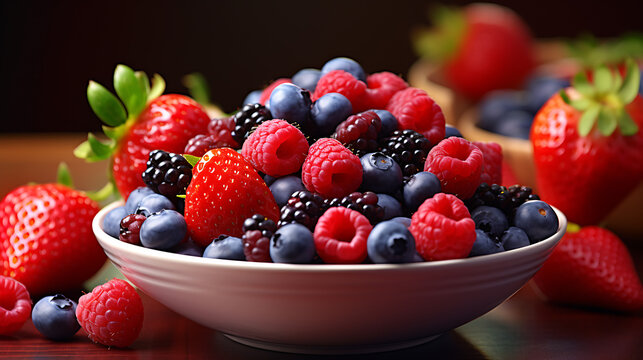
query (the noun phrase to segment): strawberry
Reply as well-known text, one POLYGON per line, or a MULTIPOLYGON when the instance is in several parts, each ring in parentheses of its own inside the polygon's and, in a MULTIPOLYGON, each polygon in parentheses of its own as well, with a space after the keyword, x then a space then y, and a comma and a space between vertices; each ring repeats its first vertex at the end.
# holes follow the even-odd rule
POLYGON ((118 98, 97 82, 90 81, 87 91, 88 100, 93 111, 105 124, 103 128, 108 141, 99 141, 94 135, 90 134, 87 141, 78 146, 75 151, 76 156, 91 161, 106 160, 113 156, 112 175, 119 192, 125 198, 135 189, 144 185, 141 175, 146 168, 146 163, 150 151, 157 149, 175 153, 182 153, 190 139, 199 134, 207 134, 210 119, 203 107, 189 97, 173 94, 158 96, 164 91, 164 80, 155 74, 151 89, 146 75, 141 72, 135 72, 125 65, 117 65, 114 75, 114 85, 118 98))
POLYGON ((18 187, 6 195, 0 203, 0 275, 11 277, 24 284, 32 295, 41 295, 79 288, 87 280, 99 270, 106 260, 106 256, 93 234, 91 224, 100 207, 84 193, 60 184, 39 184, 18 187))
POLYGON ((562 210, 570 221, 583 225, 599 224, 643 179, 643 133, 639 129, 643 124, 643 100, 638 92, 640 78, 638 67, 629 60, 625 78, 604 66, 598 68, 594 74, 594 84, 589 83, 583 71, 573 78, 573 87, 564 90, 550 98, 536 115, 531 130, 530 138, 533 146, 537 185, 541 199, 562 210))
POLYGON ((631 257, 626 247, 616 235, 608 230, 597 226, 588 226, 575 231, 568 230, 543 266, 534 277, 534 283, 541 292, 549 301, 566 304, 620 311, 638 311, 643 309, 643 286, 637 274, 631 257))
POLYGON ((519 87, 534 68, 535 62, 533 48, 533 40, 528 27, 518 15, 508 8, 498 5, 477 3, 468 5, 461 9, 447 8, 439 8, 432 12, 434 27, 417 33, 414 42, 418 54, 431 60, 442 68, 447 85, 468 98, 478 99, 492 90, 519 87))
POLYGON ((238 237, 243 235, 242 225, 245 220, 255 214, 261 214, 276 222, 279 218, 279 209, 271 192, 263 180, 249 162, 241 155, 231 148, 219 148, 208 151, 194 166, 192 180, 186 191, 185 204, 185 218, 191 238, 200 245, 207 246, 221 234, 238 237))

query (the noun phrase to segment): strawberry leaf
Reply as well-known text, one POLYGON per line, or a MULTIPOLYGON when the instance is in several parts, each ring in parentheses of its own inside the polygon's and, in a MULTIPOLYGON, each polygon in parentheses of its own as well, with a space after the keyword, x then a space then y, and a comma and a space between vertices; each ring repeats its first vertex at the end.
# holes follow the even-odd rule
POLYGON ((633 135, 637 133, 639 129, 637 124, 635 123, 627 112, 623 111, 618 118, 618 124, 620 132, 625 136, 629 136, 633 135))
POLYGON ((150 90, 150 85, 148 76, 142 71, 136 71, 135 74, 136 77, 141 84, 145 92, 145 93, 146 100, 149 94, 150 90))
POLYGON ((581 94, 586 97, 593 97, 595 94, 595 89, 589 81, 586 74, 581 71, 574 76, 572 80, 573 87, 581 94))
POLYGON ((614 82, 611 72, 605 65, 600 65, 594 73, 594 81, 595 87, 597 92, 602 93, 606 93, 611 89, 614 82))
POLYGON ((210 93, 208 85, 206 80, 204 76, 200 73, 191 73, 183 77, 182 81, 184 85, 188 90, 191 97, 201 105, 206 105, 210 103, 210 93))
POLYGON ((182 155, 192 166, 192 167, 196 166, 196 165, 199 161, 202 158, 188 154, 184 154, 182 155))
POLYGON ((73 152, 76 157, 83 159, 89 162, 95 162, 99 161, 104 160, 96 155, 93 151, 90 145, 88 139, 75 148, 73 152))
POLYGON ((99 158, 103 159, 107 159, 111 156, 113 152, 113 148, 111 143, 104 143, 97 139, 93 134, 89 133, 88 138, 88 142, 91 149, 94 154, 99 158))
POLYGON ((624 80, 622 85, 618 93, 618 96, 624 104, 628 104, 632 102, 638 94, 640 79, 640 71, 638 67, 633 60, 629 59, 626 62, 626 71, 624 80))
POLYGON ((579 121, 578 126, 578 131, 581 136, 587 136, 590 132, 594 125, 597 119, 600 109, 600 105, 594 103, 584 112, 582 114, 579 121))
POLYGON ((119 194, 116 188, 112 182, 108 182, 107 184, 100 189, 96 191, 86 191, 85 194, 91 199, 99 203, 102 203, 113 195, 118 196, 119 194))
POLYGON ((126 107, 130 117, 135 117, 142 111, 146 104, 147 93, 143 85, 132 69, 125 65, 119 64, 116 68, 114 74, 114 87, 119 97, 126 107))
POLYGON ((158 74, 154 74, 153 78, 152 79, 152 86, 149 92, 148 97, 148 102, 162 95, 165 90, 165 84, 166 86, 164 79, 158 74))
POLYGON ((105 135, 116 142, 122 138, 125 134, 129 127, 125 124, 115 127, 110 127, 103 125, 102 128, 105 135))
POLYGON ((594 102, 591 100, 587 98, 582 97, 582 98, 575 99, 573 100, 569 100, 568 104, 580 111, 586 111, 594 102))
POLYGON ((65 162, 61 162, 58 167, 57 174, 57 183, 68 187, 73 189, 74 187, 73 181, 68 167, 66 163, 65 162))
POLYGON ((110 126, 117 126, 126 122, 127 115, 123 106, 115 96, 99 83, 90 80, 87 90, 87 96, 90 106, 96 115, 106 124, 110 126))
POLYGON ((604 107, 601 107, 598 116, 597 126, 601 134, 605 136, 608 136, 612 134, 616 128, 618 124, 617 123, 616 114, 612 111, 611 111, 604 107))

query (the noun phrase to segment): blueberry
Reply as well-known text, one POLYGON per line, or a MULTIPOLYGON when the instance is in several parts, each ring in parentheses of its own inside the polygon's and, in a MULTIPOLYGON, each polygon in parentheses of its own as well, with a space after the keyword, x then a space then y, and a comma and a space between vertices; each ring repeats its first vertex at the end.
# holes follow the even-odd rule
POLYGON ((476 229, 476 239, 470 252, 469 257, 498 253, 504 251, 504 249, 501 243, 497 242, 481 229, 476 229))
POLYGON ((441 192, 441 185, 437 176, 432 173, 423 171, 410 176, 404 185, 402 193, 403 197, 403 204, 407 211, 414 213, 425 200, 432 197, 437 193, 441 192))
POLYGON ((120 223, 122 219, 128 215, 127 211, 125 206, 119 206, 109 211, 105 216, 102 226, 103 231, 112 237, 117 238, 119 237, 120 229, 120 223))
POLYGON ((529 238, 525 232, 521 229, 517 227, 512 226, 507 229, 501 238, 501 242, 505 250, 510 250, 526 246, 530 244, 529 238))
POLYGON ((51 296, 47 296, 39 300, 33 308, 32 313, 33 324, 40 333, 51 340, 61 341, 70 339, 81 328, 75 315, 77 306, 76 302, 60 294, 51 296))
POLYGON ((471 211, 471 217, 475 223, 476 229, 480 229, 494 237, 499 238, 509 226, 508 220, 504 213, 500 209, 489 206, 479 206, 471 211))
POLYGON ((526 85, 527 109, 534 115, 545 103, 549 98, 560 90, 571 85, 568 80, 549 76, 541 76, 535 76, 529 79, 526 85))
POLYGON ((364 191, 370 191, 378 193, 384 193, 391 194, 397 191, 402 186, 403 180, 403 175, 400 166, 390 157, 379 152, 369 153, 362 156, 360 160, 363 170, 363 177, 361 186, 364 191))
POLYGON ((382 193, 377 193, 378 201, 377 205, 379 205, 384 211, 384 215, 382 220, 389 220, 393 218, 402 216, 403 214, 402 206, 398 200, 392 196, 382 193))
POLYGON ((276 178, 266 174, 263 174, 263 179, 267 186, 269 186, 273 184, 276 179, 276 178))
POLYGON ((392 220, 390 221, 395 221, 400 223, 407 227, 407 228, 410 227, 412 219, 408 217, 400 216, 390 219, 392 220))
POLYGON ((517 91, 503 90, 499 90, 490 93, 481 100, 479 107, 479 114, 478 127, 493 132, 497 125, 503 118, 506 113, 516 110, 525 110, 526 105, 525 104, 524 93, 517 91))
POLYGON ((302 224, 292 223, 283 226, 276 231, 273 235, 270 242, 270 255, 273 261, 277 263, 311 263, 315 254, 315 246, 312 232, 302 224))
POLYGON ((287 203, 291 196, 294 192, 302 190, 306 190, 301 179, 297 176, 293 175, 277 178, 269 187, 269 188, 279 207, 283 207, 287 203))
POLYGON ((247 94, 248 95, 244 98, 242 106, 243 105, 259 103, 262 92, 262 90, 254 90, 247 94))
POLYGON ((298 86, 303 89, 314 92, 318 81, 321 76, 321 71, 317 69, 307 68, 300 70, 291 77, 292 83, 298 86))
POLYGON ((519 110, 507 112, 494 128, 488 129, 495 133, 505 136, 523 139, 529 139, 530 131, 534 116, 530 112, 519 110))
POLYGON ((377 109, 372 109, 377 114, 381 121, 381 129, 378 135, 381 138, 388 137, 393 131, 398 130, 399 124, 396 118, 389 111, 385 110, 377 109))
POLYGON ((179 254, 199 257, 203 256, 204 249, 200 245, 196 244, 193 240, 189 239, 187 241, 179 243, 179 244, 168 251, 179 254))
POLYGON ((333 59, 329 61, 322 67, 321 72, 322 76, 331 71, 336 70, 342 70, 347 72, 353 75, 357 79, 366 82, 366 76, 365 72, 359 63, 356 62, 356 61, 346 57, 339 57, 333 59))
POLYGON ((245 260, 245 256, 243 250, 243 242, 241 238, 225 235, 221 235, 213 240, 205 249, 203 253, 204 258, 224 259, 233 260, 245 260))
POLYGON ((514 217, 514 225, 524 230, 532 244, 548 238, 558 231, 559 222, 556 214, 552 207, 545 202, 540 200, 532 200, 524 203, 516 209, 514 217))
POLYGON ((125 205, 128 216, 130 214, 134 214, 140 201, 145 197, 152 194, 155 194, 153 190, 147 187, 139 187, 131 192, 128 197, 125 205))
POLYGON ((142 224, 139 235, 141 244, 145 247, 161 250, 167 250, 179 244, 184 238, 187 232, 187 227, 185 219, 181 214, 174 210, 170 210, 164 209, 159 212, 150 214, 142 224))
POLYGON ((454 137, 458 137, 463 138, 463 136, 459 130, 455 127, 451 125, 447 124, 445 126, 445 138, 454 137))
POLYGON ((135 211, 136 214, 141 214, 147 217, 154 213, 159 212, 166 209, 169 210, 176 210, 175 205, 166 197, 159 194, 153 193, 142 198, 138 204, 135 211))
POLYGON ((413 262, 416 252, 414 238, 406 226, 396 221, 383 221, 374 226, 367 239, 367 249, 369 258, 375 263, 404 263, 413 262))
POLYGON ((307 129, 310 122, 310 113, 312 104, 309 91, 302 89, 291 83, 285 83, 276 87, 272 92, 268 102, 270 106, 270 111, 274 119, 282 119, 291 123, 295 123, 299 125, 301 129, 307 129))
POLYGON ((338 125, 352 114, 352 103, 344 95, 337 93, 328 93, 319 98, 313 104, 310 113, 314 134, 319 137, 328 136, 333 133, 338 125))

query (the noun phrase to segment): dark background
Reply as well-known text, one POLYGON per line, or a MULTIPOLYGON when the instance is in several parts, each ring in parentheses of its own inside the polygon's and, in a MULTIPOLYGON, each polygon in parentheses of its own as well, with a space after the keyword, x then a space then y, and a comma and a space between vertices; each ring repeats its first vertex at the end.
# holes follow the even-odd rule
MULTIPOLYGON (((234 111, 249 91, 262 87, 273 79, 290 76, 303 67, 321 67, 325 61, 338 56, 348 56, 360 62, 367 72, 387 70, 404 75, 417 58, 411 47, 410 34, 415 27, 429 24, 427 14, 431 1, 398 0, 348 1, 220 1, 216 2, 162 1, 47 2, 2 0, 0 17, 1 91, 0 133, 33 131, 45 132, 95 131, 100 129, 100 123, 87 104, 85 91, 89 79, 96 80, 111 89, 112 73, 117 64, 122 63, 151 74, 159 73, 166 79, 168 92, 187 93, 180 80, 183 75, 197 71, 204 74, 211 88, 212 100, 228 112, 234 111)), ((513 9, 520 14, 537 38, 572 37, 587 33, 602 37, 616 36, 632 30, 642 31, 642 6, 640 1, 515 1, 496 1, 513 9)), ((442 1, 441 4, 465 4, 469 1, 442 1)))

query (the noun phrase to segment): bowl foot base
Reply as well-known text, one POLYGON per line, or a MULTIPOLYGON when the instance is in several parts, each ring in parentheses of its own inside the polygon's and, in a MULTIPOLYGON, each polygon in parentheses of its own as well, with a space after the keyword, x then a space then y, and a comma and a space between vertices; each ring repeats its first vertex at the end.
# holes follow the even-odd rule
POLYGON ((325 354, 329 355, 336 354, 361 354, 381 352, 398 350, 419 345, 433 340, 442 335, 442 334, 433 335, 428 337, 392 343, 352 346, 321 346, 313 345, 311 346, 275 343, 241 337, 223 333, 226 337, 236 342, 249 346, 261 349, 281 352, 305 354, 325 354))

